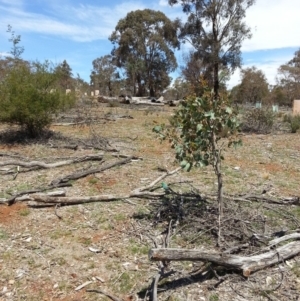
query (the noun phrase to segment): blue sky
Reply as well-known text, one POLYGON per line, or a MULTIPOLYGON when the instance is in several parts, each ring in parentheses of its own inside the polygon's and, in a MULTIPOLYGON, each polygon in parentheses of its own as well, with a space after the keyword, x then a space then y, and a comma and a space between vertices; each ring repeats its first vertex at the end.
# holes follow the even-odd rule
MULTIPOLYGON (((112 45, 108 39, 120 19, 132 10, 149 8, 163 11, 171 20, 177 17, 185 18, 180 6, 171 7, 167 4, 167 0, 134 0, 128 1, 116 0, 0 0, 0 54, 5 55, 10 51, 11 45, 8 41, 10 35, 6 32, 8 23, 12 26, 15 33, 21 35, 21 44, 25 49, 23 59, 43 61, 47 59, 55 63, 59 63, 66 59, 72 69, 75 76, 78 72, 81 77, 88 82, 92 66, 92 61, 97 58, 110 53, 112 49, 112 45)), ((252 28, 253 38, 245 41, 242 48, 243 60, 243 67, 255 66, 264 72, 270 84, 275 84, 275 80, 277 69, 280 65, 292 59, 294 52, 300 48, 300 0, 257 0, 255 5, 247 11, 246 23, 252 28)), ((229 88, 239 83, 239 74, 237 70, 232 76, 228 84, 229 88)), ((178 65, 183 63, 182 55, 188 51, 187 45, 177 52, 178 65)), ((179 70, 173 76, 178 75, 179 70)))

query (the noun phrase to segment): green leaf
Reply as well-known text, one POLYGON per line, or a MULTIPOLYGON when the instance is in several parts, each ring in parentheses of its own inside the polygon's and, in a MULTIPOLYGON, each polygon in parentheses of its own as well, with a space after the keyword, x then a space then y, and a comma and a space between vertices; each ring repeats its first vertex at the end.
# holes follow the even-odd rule
POLYGON ((228 107, 226 107, 226 113, 231 114, 232 114, 233 110, 232 112, 232 108, 228 107))
POLYGON ((185 171, 190 171, 191 167, 191 164, 189 163, 187 163, 184 168, 185 171))
POLYGON ((197 127, 197 131, 201 131, 203 127, 203 124, 198 124, 197 127))
POLYGON ((212 111, 208 111, 210 112, 207 112, 203 115, 206 117, 211 117, 209 118, 213 120, 214 118, 215 120, 215 113, 212 111))
POLYGON ((175 152, 178 154, 180 154, 182 151, 182 147, 177 145, 175 148, 175 152))
POLYGON ((183 168, 189 163, 185 160, 184 160, 180 162, 180 166, 183 168))
POLYGON ((168 189, 169 191, 169 189, 168 185, 164 182, 162 182, 161 185, 163 189, 167 191, 168 189))
POLYGON ((160 133, 162 130, 162 126, 160 125, 155 126, 152 130, 153 132, 160 133))

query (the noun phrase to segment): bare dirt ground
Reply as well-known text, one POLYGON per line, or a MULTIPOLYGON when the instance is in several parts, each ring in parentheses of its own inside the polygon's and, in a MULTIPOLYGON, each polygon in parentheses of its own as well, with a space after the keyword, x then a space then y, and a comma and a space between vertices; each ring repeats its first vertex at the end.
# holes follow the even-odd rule
MULTIPOLYGON (((118 300, 151 300, 151 284, 160 269, 159 264, 148 260, 148 249, 163 246, 168 233, 168 247, 221 251, 216 247, 217 205, 214 201, 217 185, 213 171, 210 167, 173 174, 162 180, 179 193, 191 192, 203 196, 199 199, 186 199, 179 205, 176 198, 134 198, 57 207, 35 208, 28 207, 27 201, 19 201, 10 206, 0 203, 0 300, 114 300, 98 292, 88 292, 87 289, 102 290, 118 300)), ((166 171, 171 171, 177 168, 172 150, 166 141, 161 144, 152 130, 155 123, 166 122, 173 109, 164 107, 135 107, 123 106, 111 107, 106 104, 82 106, 60 117, 50 129, 54 132, 44 139, 29 140, 23 137, 7 125, 0 125, 0 164, 16 159, 27 162, 38 161, 51 163, 92 154, 103 153, 103 161, 88 161, 47 169, 30 168, 2 165, 0 169, 0 198, 7 199, 23 191, 44 187, 53 181, 76 172, 96 168, 121 160, 121 156, 135 156, 135 160, 70 182, 71 186, 61 188, 70 197, 80 197, 127 194, 137 188, 148 185, 166 171), (76 125, 68 124, 75 121, 76 125)), ((299 196, 300 170, 300 135, 279 131, 268 135, 241 134, 243 144, 242 148, 226 150, 223 166, 225 193, 227 197, 224 222, 224 245, 228 247, 248 242, 254 233, 270 235, 281 231, 298 233, 300 228, 300 213, 299 204, 285 206, 264 200, 236 201, 231 197, 252 194, 280 200, 299 196)), ((300 300, 300 257, 298 256, 255 273, 247 278, 236 272, 197 262, 171 262, 168 266, 169 275, 158 283, 158 300, 220 301, 239 300, 300 300)), ((253 255, 261 249, 261 245, 253 245, 240 253, 244 255, 253 255)), ((159 182, 155 191, 161 191, 159 182)))

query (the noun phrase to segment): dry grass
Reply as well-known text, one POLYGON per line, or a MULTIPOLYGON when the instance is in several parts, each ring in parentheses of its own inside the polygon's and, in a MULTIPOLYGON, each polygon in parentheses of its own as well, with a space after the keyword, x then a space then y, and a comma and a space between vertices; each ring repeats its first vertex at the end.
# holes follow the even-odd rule
MULTIPOLYGON (((148 288, 157 270, 157 264, 148 262, 147 251, 154 246, 149 236, 155 237, 159 243, 167 224, 167 220, 161 220, 154 228, 155 201, 139 199, 134 206, 125 202, 99 203, 58 208, 58 212, 62 219, 58 219, 53 208, 29 209, 22 202, 9 207, 0 205, 0 300, 109 300, 97 294, 74 289, 88 280, 93 282, 87 288, 100 288, 126 300, 138 300, 138 293, 148 288), (90 247, 101 251, 97 253, 89 251, 90 247)), ((167 122, 172 113, 172 108, 152 108, 108 107, 103 104, 92 108, 86 108, 82 115, 86 116, 88 111, 94 121, 90 126, 54 126, 50 129, 61 134, 67 144, 73 139, 107 138, 113 147, 119 149, 119 154, 134 155, 144 159, 75 181, 66 190, 68 196, 87 196, 100 194, 128 192, 138 187, 148 184, 162 174, 159 168, 170 170, 177 168, 172 151, 167 142, 160 143, 152 130, 155 123, 167 122), (115 121, 107 120, 104 116, 114 117, 115 121)), ((243 147, 226 151, 223 166, 225 177, 225 193, 232 195, 252 192, 256 194, 266 190, 270 196, 299 196, 300 146, 299 134, 280 133, 275 135, 242 135, 243 147)), ((159 295, 159 300, 269 300, 298 300, 289 298, 299 294, 299 258, 292 259, 293 267, 288 272, 290 283, 289 289, 297 293, 288 296, 258 289, 269 274, 277 268, 262 271, 245 283, 239 276, 231 279, 231 287, 226 283, 212 289, 216 279, 199 279, 191 273, 197 269, 197 265, 188 263, 175 263, 171 266, 178 272, 175 277, 160 284, 165 291, 159 295)), ((1 175, 0 197, 7 197, 23 190, 44 186, 53 180, 76 171, 98 166, 99 162, 85 162, 53 169, 20 172, 14 181, 12 174, 1 175)), ((50 147, 56 142, 54 138, 47 141, 28 141, 24 143, 0 144, 1 161, 10 159, 3 154, 14 154, 21 157, 52 162, 56 159, 93 153, 100 150, 79 148, 75 150, 50 147)), ((201 194, 215 194, 217 186, 215 177, 210 167, 173 176, 167 179, 168 182, 191 181, 201 194)), ((172 246, 193 247, 207 246, 213 248, 215 243, 211 235, 202 235, 193 241, 198 232, 182 231, 186 225, 183 221, 178 235, 174 235, 170 242, 172 246)), ((262 209, 262 204, 244 205, 245 212, 262 211, 266 217, 270 231, 279 230, 284 227, 296 227, 281 211, 262 209)), ((299 207, 284 208, 300 219, 299 207)), ((109 151, 104 153, 105 161, 116 160, 109 151)), ((5 125, 0 125, 3 131, 9 128, 5 125)))

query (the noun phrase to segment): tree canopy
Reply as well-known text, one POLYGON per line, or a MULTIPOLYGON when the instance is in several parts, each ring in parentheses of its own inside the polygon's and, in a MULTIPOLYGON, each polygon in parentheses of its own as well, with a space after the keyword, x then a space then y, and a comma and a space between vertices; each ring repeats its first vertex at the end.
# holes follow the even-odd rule
POLYGON ((39 136, 51 123, 53 114, 73 105, 75 101, 74 93, 66 94, 61 85, 65 79, 64 75, 68 74, 71 77, 67 62, 55 67, 48 61, 41 63, 37 61, 33 62, 25 61, 21 58, 24 48, 18 45, 21 39, 19 35, 16 36, 10 25, 8 31, 11 35, 10 41, 13 45, 10 56, 0 61, 0 122, 5 122, 18 125, 22 128, 31 136, 39 136), (69 73, 62 72, 67 70, 69 73))
POLYGON ((227 1, 221 0, 169 0, 170 5, 181 4, 184 12, 188 15, 187 21, 181 25, 180 37, 186 41, 190 42, 198 53, 203 63, 208 65, 213 71, 213 88, 217 97, 219 90, 219 74, 220 66, 226 66, 231 72, 241 65, 241 45, 244 40, 251 37, 250 29, 243 21, 247 9, 254 4, 255 0, 231 0, 227 1))
POLYGON ((106 55, 96 59, 92 61, 93 68, 90 76, 91 80, 91 83, 95 89, 99 89, 101 95, 107 95, 112 96, 114 89, 115 84, 119 76, 116 65, 113 63, 113 59, 111 55, 106 55))
POLYGON ((68 89, 70 89, 72 85, 72 78, 73 74, 72 73, 72 69, 69 65, 66 60, 62 60, 64 61, 56 66, 54 71, 56 72, 60 79, 59 82, 60 86, 65 90, 68 89))
POLYGON ((295 52, 294 56, 290 61, 285 64, 280 66, 278 70, 278 78, 277 76, 278 83, 284 90, 286 95, 290 102, 290 104, 293 99, 300 99, 300 48, 299 50, 295 52))
POLYGON ((144 96, 148 91, 150 95, 153 96, 163 90, 171 82, 168 74, 176 69, 177 65, 176 59, 173 50, 180 47, 179 41, 177 37, 177 33, 178 23, 170 20, 161 12, 148 9, 143 10, 138 10, 128 13, 126 17, 120 20, 109 39, 114 44, 114 48, 112 54, 116 62, 117 66, 125 69, 127 76, 130 80, 133 87, 133 93, 138 96, 144 96))
POLYGON ((236 89, 233 89, 234 93, 233 94, 234 100, 237 102, 243 103, 247 102, 252 103, 260 102, 268 95, 269 91, 269 86, 265 74, 260 70, 253 66, 248 68, 242 69, 241 74, 241 84, 236 87, 236 89))

